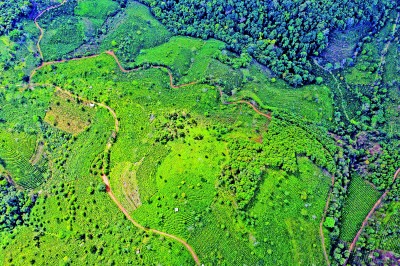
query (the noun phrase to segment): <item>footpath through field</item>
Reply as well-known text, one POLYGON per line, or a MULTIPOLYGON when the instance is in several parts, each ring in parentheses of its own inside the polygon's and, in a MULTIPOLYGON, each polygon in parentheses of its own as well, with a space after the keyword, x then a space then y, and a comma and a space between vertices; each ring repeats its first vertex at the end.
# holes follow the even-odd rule
MULTIPOLYGON (((28 87, 33 90, 35 86, 52 86, 57 90, 67 94, 72 97, 76 97, 83 101, 95 104, 108 110, 114 119, 115 123, 115 135, 118 134, 119 128, 119 121, 116 112, 109 106, 102 103, 93 102, 73 94, 69 91, 57 86, 50 84, 42 84, 32 83, 33 76, 37 73, 37 71, 46 66, 80 60, 98 57, 102 54, 97 54, 93 55, 46 62, 42 62, 40 66, 32 70, 29 77, 29 82, 28 87)), ((200 260, 192 247, 184 240, 174 235, 154 229, 144 227, 130 216, 128 212, 116 198, 111 189, 108 177, 103 172, 102 179, 106 187, 107 193, 117 206, 124 214, 129 221, 138 228, 145 231, 155 233, 175 240, 181 243, 190 253, 197 265, 200 265, 200 260)), ((40 43, 44 35, 44 31, 39 25, 38 20, 42 15, 48 11, 58 8, 65 4, 68 0, 64 0, 59 4, 48 8, 42 11, 35 17, 34 22, 40 33, 37 43, 37 49, 40 57, 43 61, 43 54, 40 45, 40 43)), ((197 81, 179 85, 175 85, 173 82, 174 80, 172 72, 166 66, 152 65, 151 68, 160 69, 165 69, 168 73, 170 81, 170 87, 176 89, 197 84, 197 81)), ((225 104, 238 104, 243 103, 252 107, 254 111, 270 120, 272 115, 261 112, 254 104, 244 100, 239 100, 234 102, 222 102, 225 104)), ((144 69, 143 67, 139 67, 129 70, 125 69, 121 64, 118 58, 113 51, 106 51, 105 53, 113 57, 122 73, 127 73, 144 69)), ((106 145, 105 151, 109 151, 113 144, 110 137, 110 139, 106 145)), ((222 101, 222 90, 220 90, 221 98, 222 101)))

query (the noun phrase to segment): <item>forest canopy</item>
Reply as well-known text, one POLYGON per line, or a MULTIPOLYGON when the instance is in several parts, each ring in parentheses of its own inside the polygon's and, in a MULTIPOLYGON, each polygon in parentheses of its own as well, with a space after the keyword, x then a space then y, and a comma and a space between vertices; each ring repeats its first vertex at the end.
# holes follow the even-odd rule
POLYGON ((28 15, 31 10, 31 5, 30 1, 24 0, 14 0, 12 1, 0 1, 0 35, 1 35, 11 30, 15 27, 15 23, 22 17, 28 15))
POLYGON ((358 23, 367 22, 374 24, 379 22, 383 14, 395 5, 395 1, 389 0, 378 1, 374 0, 358 1, 346 0, 313 1, 299 0, 287 0, 279 1, 253 0, 249 1, 235 0, 224 1, 216 0, 204 0, 200 1, 186 0, 177 1, 173 0, 160 1, 150 0, 140 0, 150 6, 154 15, 174 33, 207 39, 214 38, 226 42, 229 49, 241 54, 248 53, 261 63, 266 65, 292 85, 297 86, 314 81, 315 77, 311 72, 312 67, 309 58, 314 55, 320 54, 327 46, 329 33, 336 29, 343 30, 358 23))

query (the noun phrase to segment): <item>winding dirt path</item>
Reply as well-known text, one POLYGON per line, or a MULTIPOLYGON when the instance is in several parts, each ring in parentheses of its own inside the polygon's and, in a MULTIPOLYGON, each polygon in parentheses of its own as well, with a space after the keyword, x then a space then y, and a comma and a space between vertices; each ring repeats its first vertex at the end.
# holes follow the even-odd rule
POLYGON ((122 205, 115 196, 112 191, 110 185, 110 183, 106 175, 102 175, 102 177, 103 181, 106 186, 106 189, 107 193, 114 202, 118 207, 124 214, 128 220, 132 222, 136 227, 144 231, 151 232, 170 238, 175 240, 179 242, 186 247, 186 248, 190 253, 194 260, 197 265, 200 265, 200 261, 197 255, 194 250, 187 242, 180 238, 174 235, 163 232, 156 229, 147 228, 143 226, 140 224, 129 215, 129 213, 122 205))
MULTIPOLYGON (((189 252, 197 265, 200 265, 200 261, 199 258, 192 247, 184 240, 174 235, 163 232, 156 229, 147 228, 143 226, 138 222, 131 217, 129 213, 118 200, 113 193, 111 189, 110 183, 108 177, 103 172, 102 176, 102 180, 106 186, 107 193, 117 206, 124 214, 129 221, 135 226, 140 229, 144 231, 151 232, 170 238, 181 243, 189 252)), ((114 134, 118 134, 119 130, 119 121, 116 112, 112 108, 107 105, 89 100, 74 94, 67 90, 61 88, 61 87, 50 84, 31 84, 34 86, 48 86, 53 87, 57 90, 73 98, 77 97, 76 98, 85 103, 91 103, 103 108, 107 109, 112 116, 115 122, 114 131, 111 136, 114 134)), ((113 143, 110 138, 106 145, 105 152, 111 149, 113 143)))
MULTIPOLYGON (((32 82, 33 76, 41 69, 46 66, 80 60, 98 57, 102 54, 97 54, 93 55, 75 58, 46 62, 42 62, 41 65, 31 71, 29 78, 29 88, 32 89, 36 86, 52 86, 58 91, 60 91, 72 97, 76 97, 83 102, 96 104, 100 107, 107 109, 112 116, 115 122, 115 130, 112 135, 117 135, 120 127, 118 118, 116 112, 109 106, 105 104, 91 101, 79 96, 52 84, 40 84, 32 82)), ((184 240, 174 235, 154 229, 144 227, 130 216, 129 212, 125 209, 112 192, 108 177, 103 172, 102 179, 106 187, 107 193, 117 206, 124 214, 129 221, 135 226, 140 229, 148 232, 152 232, 169 238, 181 243, 190 253, 197 265, 200 265, 200 260, 192 247, 184 240)), ((41 59, 43 60, 43 55, 40 44, 44 34, 44 30, 39 25, 38 20, 43 14, 50 10, 55 9, 65 4, 68 0, 64 0, 60 4, 48 8, 39 13, 33 21, 40 32, 40 36, 36 45, 41 59)), ((197 81, 190 82, 185 84, 175 85, 173 75, 168 67, 155 65, 157 66, 149 66, 152 68, 159 69, 163 69, 168 72, 171 88, 176 89, 197 84, 197 81)), ((127 73, 135 71, 143 70, 143 67, 139 67, 129 70, 125 69, 114 52, 110 50, 105 52, 107 54, 113 57, 122 73, 127 73)), ((252 107, 254 111, 270 120, 271 118, 271 114, 266 114, 257 109, 255 105, 248 101, 242 100, 232 102, 222 102, 225 104, 246 104, 252 107)), ((110 138, 105 147, 105 151, 109 151, 111 148, 113 143, 110 138)), ((219 88, 221 96, 221 102, 223 98, 222 90, 219 88)))
MULTIPOLYGON (((173 80, 173 76, 172 72, 168 68, 164 66, 152 65, 151 68, 159 69, 163 69, 167 70, 170 80, 170 87, 174 89, 176 89, 192 85, 198 84, 198 82, 196 81, 191 82, 184 84, 178 85, 174 85, 173 80)), ((120 62, 118 58, 112 50, 109 50, 105 52, 105 53, 113 57, 115 60, 120 70, 124 73, 128 73, 136 71, 143 70, 143 67, 139 67, 129 70, 125 69, 120 62)))
POLYGON ((272 119, 272 117, 271 113, 266 113, 262 112, 258 109, 257 108, 254 104, 248 101, 244 100, 240 100, 232 102, 227 102, 223 100, 223 92, 221 87, 217 86, 217 90, 219 91, 220 97, 222 104, 229 105, 243 104, 247 104, 249 106, 257 113, 265 117, 270 120, 272 119))
POLYGON ((63 0, 60 4, 53 6, 49 7, 46 9, 42 11, 35 17, 34 22, 36 26, 40 31, 40 35, 38 41, 36 45, 41 59, 43 60, 43 55, 41 50, 40 43, 43 37, 44 33, 43 27, 42 29, 37 21, 43 14, 53 9, 59 8, 67 2, 67 0, 63 0))
MULTIPOLYGON (((365 218, 360 228, 352 242, 349 248, 349 253, 351 254, 355 247, 360 235, 365 227, 367 225, 368 221, 374 213, 379 207, 384 199, 390 191, 390 188, 389 188, 385 190, 385 191, 382 195, 377 201, 372 208, 365 218)), ((400 172, 400 167, 395 173, 393 178, 392 183, 393 184, 399 176, 400 172)), ((343 265, 344 266, 347 264, 349 258, 348 257, 343 265)))
MULTIPOLYGON (((365 218, 359 230, 350 245, 349 250, 349 254, 353 251, 360 236, 368 222, 368 221, 379 207, 384 199, 390 191, 390 186, 389 186, 377 201, 372 208, 365 218)), ((380 69, 384 66, 387 53, 391 44, 392 40, 390 38, 385 45, 383 50, 381 51, 381 55, 380 62, 378 68, 379 69, 380 69)), ((391 35, 394 36, 396 29, 397 28, 400 16, 400 12, 398 12, 393 27, 391 35)), ((392 185, 395 182, 398 177, 400 173, 400 167, 395 173, 392 181, 392 185)), ((379 75, 379 71, 377 71, 376 76, 376 80, 378 79, 379 75)), ((349 258, 348 257, 343 265, 344 266, 347 264, 349 258)))
POLYGON ((37 72, 38 71, 46 66, 55 65, 55 64, 64 63, 71 61, 78 61, 80 60, 92 58, 98 57, 102 54, 95 54, 97 55, 93 55, 81 57, 69 59, 58 60, 46 62, 42 62, 42 64, 31 71, 29 78, 29 83, 31 82, 33 77, 37 72))
MULTIPOLYGON (((65 90, 60 87, 49 84, 33 84, 32 81, 33 76, 41 69, 46 66, 73 61, 97 57, 102 54, 93 55, 77 58, 47 62, 42 62, 42 64, 31 72, 29 78, 29 86, 32 90, 36 86, 40 85, 45 86, 53 86, 58 91, 60 91, 72 97, 76 97, 81 101, 95 104, 103 108, 107 109, 112 116, 115 122, 114 126, 115 130, 111 137, 118 134, 120 126, 119 125, 119 121, 116 112, 109 106, 105 104, 87 100, 79 96, 73 94, 69 91, 65 90)), ((107 176, 103 174, 102 179, 106 186, 108 194, 121 211, 124 213, 128 220, 138 228, 142 230, 152 232, 170 238, 183 244, 189 252, 197 265, 200 265, 200 260, 192 247, 185 241, 177 236, 154 229, 146 228, 133 219, 112 192, 109 181, 107 176)), ((43 61, 43 56, 40 45, 42 39, 44 34, 44 30, 40 26, 37 21, 45 12, 60 7, 68 1, 65 0, 58 5, 48 8, 38 14, 34 20, 36 26, 40 31, 40 35, 37 44, 37 48, 41 58, 43 61)), ((170 79, 170 86, 173 88, 179 88, 192 85, 197 82, 193 82, 177 86, 173 84, 173 76, 170 70, 165 67, 157 66, 151 66, 154 68, 165 68, 168 72, 170 79)), ((140 68, 129 70, 124 69, 112 50, 105 52, 113 57, 118 65, 121 71, 125 73, 140 70, 140 68)), ((113 143, 110 138, 106 145, 105 151, 109 151, 111 148, 113 143)))

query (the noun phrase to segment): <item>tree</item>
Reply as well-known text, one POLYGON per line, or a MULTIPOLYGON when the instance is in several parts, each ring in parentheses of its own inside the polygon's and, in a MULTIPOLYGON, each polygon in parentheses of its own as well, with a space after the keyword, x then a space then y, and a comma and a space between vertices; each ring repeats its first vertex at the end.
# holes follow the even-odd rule
POLYGON ((325 227, 330 229, 333 228, 334 228, 335 224, 335 219, 331 217, 327 217, 325 220, 324 225, 325 227))
POLYGON ((323 82, 323 78, 321 77, 316 77, 316 84, 322 84, 323 82))
POLYGON ((106 185, 104 183, 100 183, 97 187, 97 190, 100 192, 106 192, 106 185))

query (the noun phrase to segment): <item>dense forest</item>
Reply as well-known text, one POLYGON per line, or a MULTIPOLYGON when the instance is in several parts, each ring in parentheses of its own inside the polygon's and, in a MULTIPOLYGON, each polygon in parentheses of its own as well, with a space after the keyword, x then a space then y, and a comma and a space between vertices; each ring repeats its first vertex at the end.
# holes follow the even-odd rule
POLYGON ((165 24, 174 33, 206 39, 215 38, 226 42, 231 50, 239 53, 250 54, 259 62, 268 66, 277 74, 293 85, 297 86, 314 81, 315 77, 312 72, 310 57, 319 55, 327 46, 329 34, 336 29, 343 30, 354 25, 367 22, 377 26, 382 23, 382 18, 396 2, 390 0, 378 1, 368 0, 360 2, 346 0, 342 1, 307 1, 303 0, 267 1, 263 0, 241 1, 237 0, 223 1, 214 0, 192 1, 164 1, 140 0, 151 6, 152 13, 165 24))

